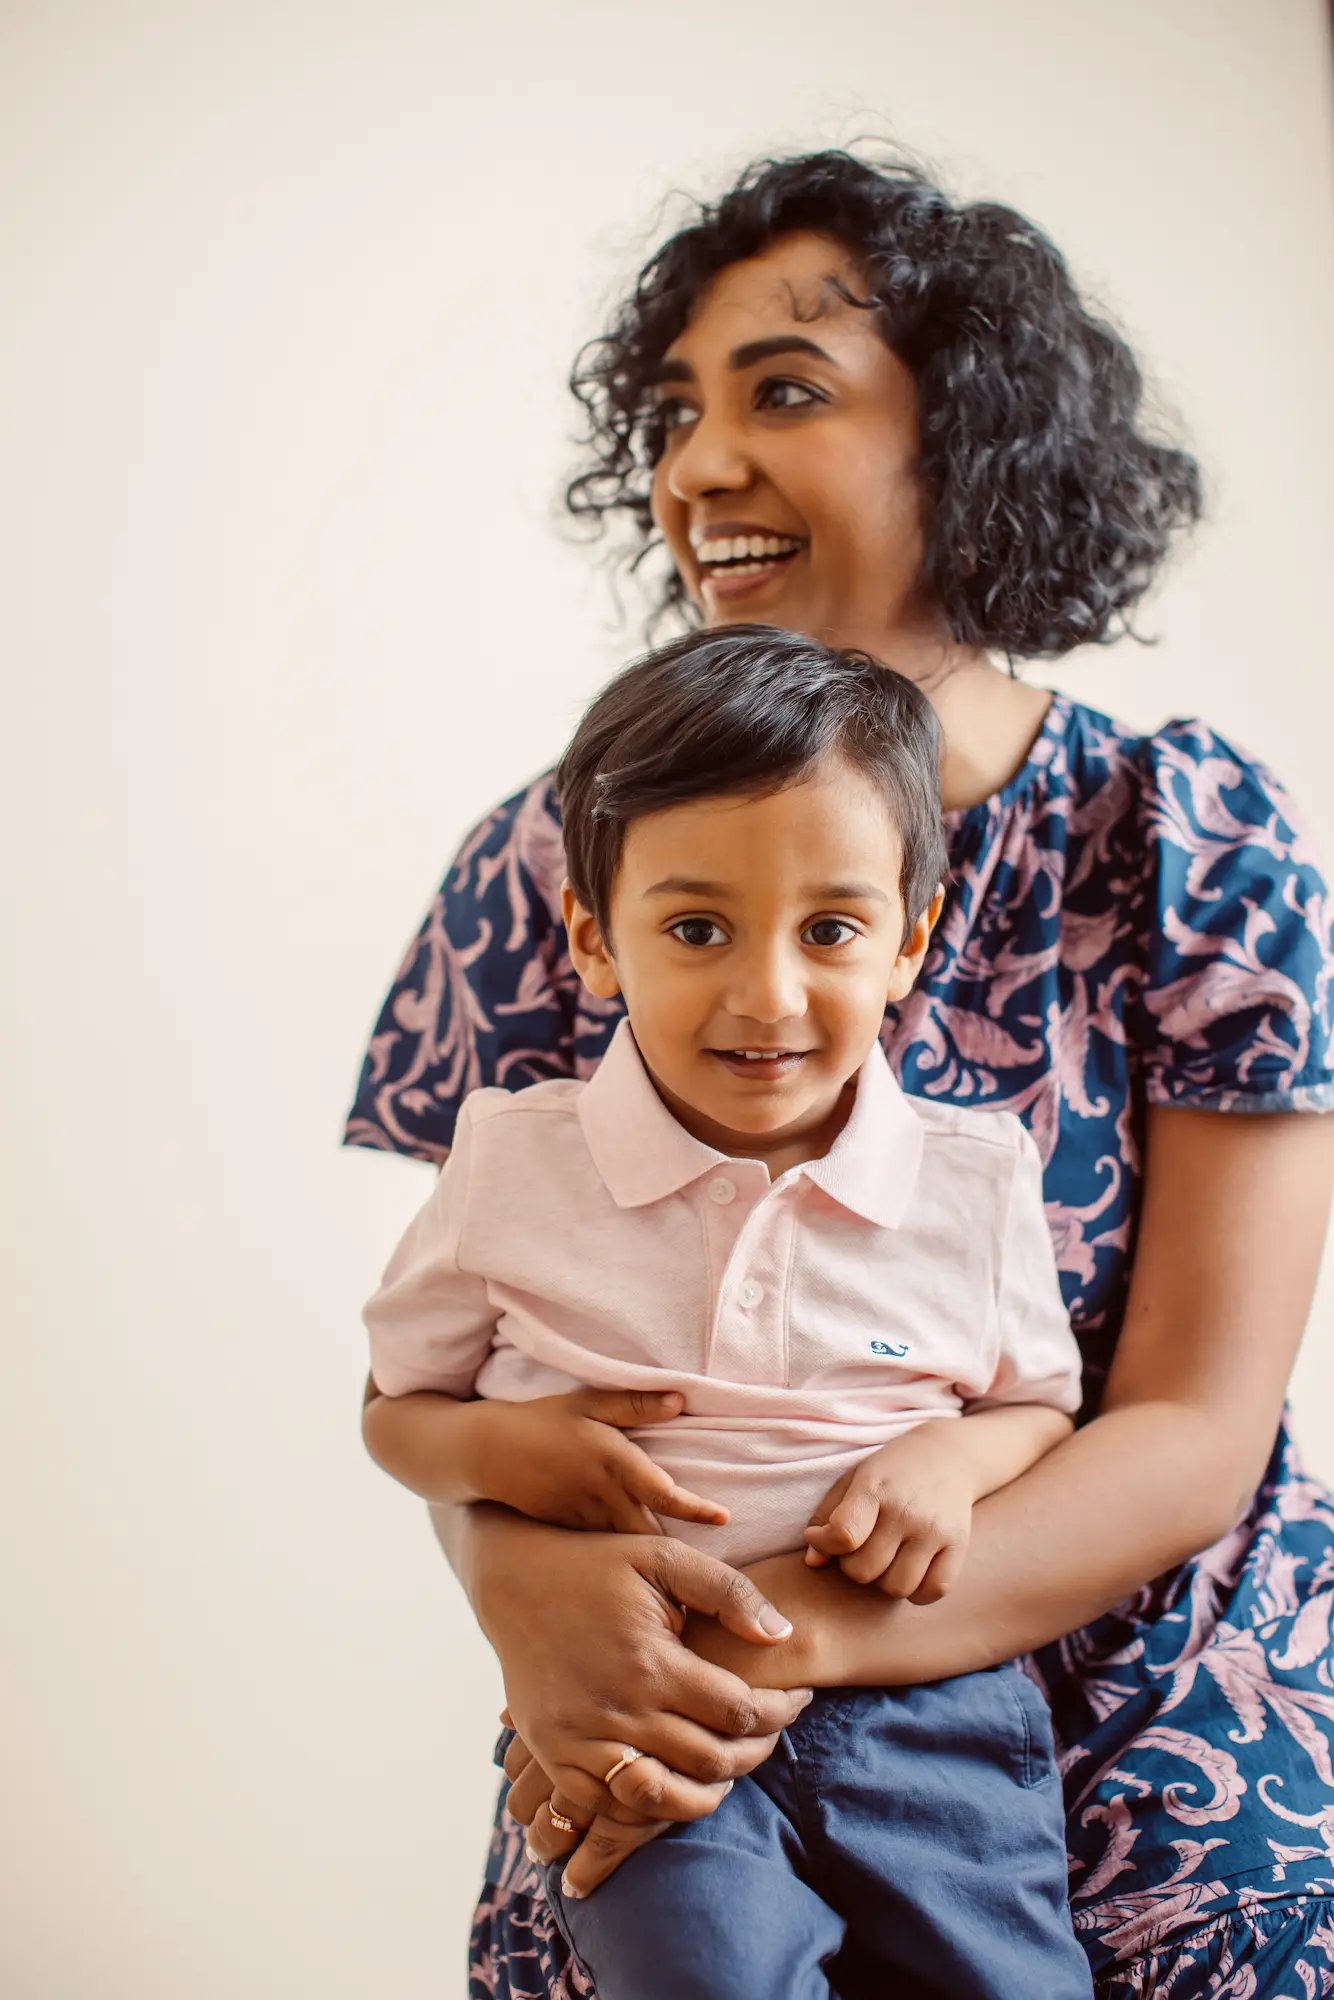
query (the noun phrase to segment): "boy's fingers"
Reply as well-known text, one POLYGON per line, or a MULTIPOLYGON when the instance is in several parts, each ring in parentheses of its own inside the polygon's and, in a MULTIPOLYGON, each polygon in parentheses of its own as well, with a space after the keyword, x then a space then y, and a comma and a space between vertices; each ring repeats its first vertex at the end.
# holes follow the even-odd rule
POLYGON ((657 1514, 713 1525, 721 1525, 728 1517, 726 1509, 676 1484, 669 1473, 655 1463, 642 1448, 628 1439, 616 1438, 609 1455, 613 1478, 619 1478, 630 1496, 657 1514))
POLYGON ((806 1529, 806 1540, 823 1554, 838 1557, 861 1547, 873 1531, 880 1517, 880 1504, 872 1493, 851 1488, 831 1511, 826 1522, 820 1526, 806 1529))
POLYGON ((653 1503, 654 1512, 678 1519, 708 1525, 723 1525, 729 1517, 727 1509, 719 1504, 704 1499, 685 1488, 672 1484, 668 1493, 653 1503))
POLYGON ((878 1579, 890 1569, 904 1541, 901 1529, 896 1522, 881 1515, 862 1545, 840 1559, 840 1569, 852 1582, 868 1584, 878 1579))
POLYGON ((886 1595, 909 1599, 921 1586, 926 1573, 939 1550, 937 1541, 910 1537, 903 1544, 880 1580, 880 1588, 886 1595))
POLYGON ((573 1397, 582 1415, 620 1429, 632 1429, 664 1423, 679 1415, 684 1407, 685 1397, 678 1392, 628 1391, 589 1388, 575 1392, 573 1397))
POLYGON ((664 1532, 654 1513, 640 1501, 634 1498, 613 1480, 608 1486, 605 1497, 605 1504, 613 1529, 619 1533, 661 1536, 664 1532))
POLYGON ((929 1566, 919 1586, 912 1592, 910 1601, 917 1605, 937 1602, 953 1588, 963 1567, 963 1551, 952 1547, 938 1553, 929 1566))
POLYGON ((830 1514, 842 1499, 852 1479, 855 1467, 845 1473, 829 1488, 813 1511, 808 1525, 812 1527, 823 1526, 827 1521, 830 1514))

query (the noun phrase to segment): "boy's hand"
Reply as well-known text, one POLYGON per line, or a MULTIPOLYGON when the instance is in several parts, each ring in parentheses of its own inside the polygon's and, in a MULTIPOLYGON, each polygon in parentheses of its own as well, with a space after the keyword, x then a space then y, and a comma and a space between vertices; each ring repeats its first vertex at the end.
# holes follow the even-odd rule
POLYGON ((471 1452, 472 1482, 479 1495, 535 1519, 571 1528, 661 1534, 658 1515, 717 1526, 728 1519, 727 1510, 680 1487, 623 1431, 668 1422, 685 1406, 680 1393, 581 1389, 525 1402, 485 1401, 473 1405, 475 1428, 471 1452))
POLYGON ((976 1492, 976 1474, 965 1455, 949 1449, 955 1423, 927 1421, 876 1451, 833 1485, 816 1509, 805 1532, 807 1563, 815 1567, 834 1559, 851 1581, 875 1584, 887 1594, 921 1604, 938 1602, 956 1582, 967 1547, 976 1492))

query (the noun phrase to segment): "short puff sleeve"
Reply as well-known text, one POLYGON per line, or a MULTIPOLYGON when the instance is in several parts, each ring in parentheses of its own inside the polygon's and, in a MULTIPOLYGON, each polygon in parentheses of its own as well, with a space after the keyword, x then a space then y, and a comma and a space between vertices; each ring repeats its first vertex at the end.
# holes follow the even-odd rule
POLYGON ((515 1091, 535 1081, 571 1075, 575 976, 569 961, 559 902, 564 869, 559 821, 549 774, 496 808, 464 841, 397 973, 373 1030, 344 1134, 344 1144, 401 1153, 438 1164, 449 1152, 460 1107, 471 1090, 492 1085, 515 1091))
POLYGON ((1141 806, 1146 892, 1144 978, 1134 1022, 1149 1103, 1226 1111, 1320 1110, 1334 1108, 1334 1025, 1331 1020, 1331 974, 1334 970, 1330 892, 1290 798, 1269 770, 1197 722, 1177 721, 1146 742, 1141 806))

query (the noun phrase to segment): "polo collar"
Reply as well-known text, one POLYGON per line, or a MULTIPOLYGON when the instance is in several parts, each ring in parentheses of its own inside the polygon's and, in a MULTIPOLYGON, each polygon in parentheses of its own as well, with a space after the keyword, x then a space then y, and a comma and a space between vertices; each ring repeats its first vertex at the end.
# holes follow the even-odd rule
MULTIPOLYGON (((753 1160, 734 1160, 689 1134, 662 1102, 644 1065, 628 1019, 622 1020, 600 1065, 578 1098, 578 1116, 593 1162, 619 1208, 641 1207, 677 1192, 722 1165, 754 1166, 753 1160)), ((827 1154, 795 1168, 840 1205, 879 1227, 897 1227, 908 1206, 920 1167, 924 1140, 922 1123, 895 1079, 878 1042, 858 1073, 855 1099, 847 1122, 827 1154)))

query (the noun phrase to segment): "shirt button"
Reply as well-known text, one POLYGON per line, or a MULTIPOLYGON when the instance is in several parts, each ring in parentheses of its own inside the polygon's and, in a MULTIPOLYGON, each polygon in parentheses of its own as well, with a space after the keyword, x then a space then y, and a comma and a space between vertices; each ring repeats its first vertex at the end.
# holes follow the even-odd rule
POLYGON ((764 1298, 764 1291, 762 1286, 753 1280, 748 1280, 739 1287, 738 1297, 741 1305, 746 1308, 754 1308, 761 1304, 764 1298))
POLYGON ((733 1201, 736 1191, 734 1184, 726 1177, 717 1177, 709 1183, 708 1192, 710 1199, 719 1206, 727 1205, 733 1201))

